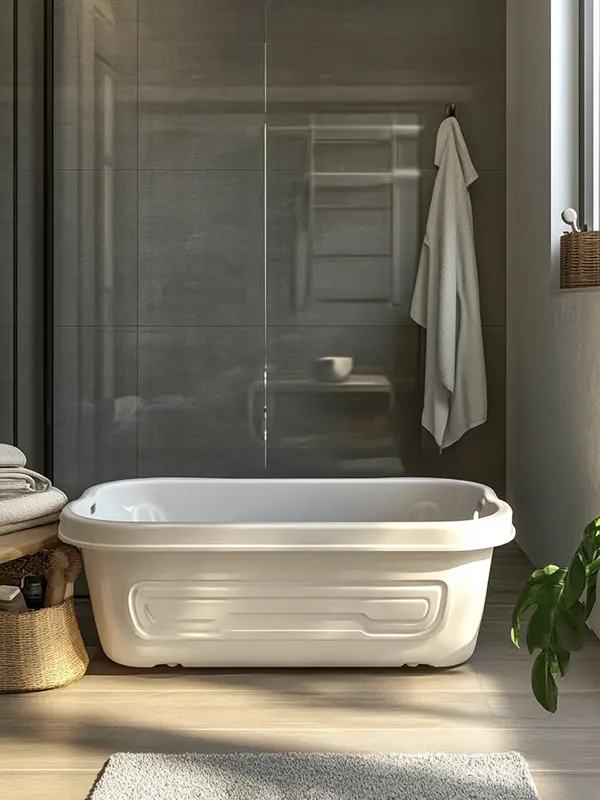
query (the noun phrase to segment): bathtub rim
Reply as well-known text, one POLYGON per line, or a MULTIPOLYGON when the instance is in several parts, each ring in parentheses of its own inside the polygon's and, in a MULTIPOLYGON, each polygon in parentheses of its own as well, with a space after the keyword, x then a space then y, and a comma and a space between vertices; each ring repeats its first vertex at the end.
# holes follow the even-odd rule
POLYGON ((487 550, 506 544, 515 538, 511 507, 488 486, 472 481, 430 478, 332 479, 308 478, 292 479, 246 478, 135 478, 101 483, 89 488, 77 499, 69 503, 60 515, 59 539, 83 550, 142 552, 260 551, 275 552, 313 551, 334 552, 441 552, 487 550), (100 489, 107 486, 141 483, 230 483, 263 484, 270 481, 273 485, 331 483, 342 484, 371 483, 432 483, 477 488, 487 503, 497 506, 494 512, 484 517, 449 521, 297 522, 163 522, 124 520, 117 521, 94 518, 78 513, 78 508, 93 501, 100 489), (245 534, 263 534, 264 540, 249 538, 243 541, 217 541, 209 537, 234 531, 245 534), (335 534, 336 541, 310 540, 326 533, 335 534), (282 542, 280 537, 291 532, 297 533, 297 541, 282 542), (167 540, 159 541, 159 535, 172 534, 167 540), (173 540, 174 530, 180 535, 180 541, 173 540), (108 530, 113 534, 107 538, 101 535, 108 530), (409 533, 418 533, 418 538, 408 538, 409 533), (127 535, 136 537, 134 541, 127 541, 127 535))

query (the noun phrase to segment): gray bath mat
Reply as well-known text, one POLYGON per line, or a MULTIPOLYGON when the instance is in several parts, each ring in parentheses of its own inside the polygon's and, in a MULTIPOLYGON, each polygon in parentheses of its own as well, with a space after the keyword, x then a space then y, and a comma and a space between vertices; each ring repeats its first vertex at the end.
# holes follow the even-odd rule
POLYGON ((90 800, 539 800, 526 763, 519 754, 513 753, 469 756, 448 754, 413 756, 390 754, 239 753, 227 754, 190 754, 176 755, 119 753, 111 757, 90 796, 90 800))

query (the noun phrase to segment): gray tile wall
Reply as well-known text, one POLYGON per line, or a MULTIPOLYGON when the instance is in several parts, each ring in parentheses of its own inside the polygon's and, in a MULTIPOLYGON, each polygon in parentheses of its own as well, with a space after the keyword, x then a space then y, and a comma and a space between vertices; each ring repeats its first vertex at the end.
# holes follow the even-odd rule
POLYGON ((96 480, 129 475, 264 475, 264 444, 262 440, 263 364, 269 365, 269 459, 269 474, 434 474, 483 479, 502 490, 504 481, 504 0, 377 0, 373 3, 339 0, 113 0, 109 16, 73 0, 57 0, 56 320, 57 376, 56 479, 73 495, 96 480), (473 191, 490 391, 490 421, 441 457, 420 428, 422 337, 409 318, 411 291, 434 177, 433 158, 436 131, 448 101, 454 101, 480 178, 473 191), (352 355, 358 373, 389 378, 390 386, 372 395, 311 393, 311 361, 326 355, 352 355), (284 388, 291 377, 305 382, 299 394, 284 388), (263 127, 265 99, 267 103, 266 166, 263 127))
POLYGON ((55 481, 70 497, 75 497, 85 488, 98 482, 136 476, 137 468, 138 425, 138 332, 136 328, 81 325, 56 327, 55 336, 56 365, 54 437, 55 481))

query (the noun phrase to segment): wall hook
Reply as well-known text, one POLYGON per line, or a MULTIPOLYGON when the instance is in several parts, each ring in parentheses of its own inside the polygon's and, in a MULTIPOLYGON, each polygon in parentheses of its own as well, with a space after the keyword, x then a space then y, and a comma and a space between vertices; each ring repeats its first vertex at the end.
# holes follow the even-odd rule
POLYGON ((446 106, 445 112, 446 114, 446 118, 455 117, 456 117, 456 103, 448 103, 446 106))

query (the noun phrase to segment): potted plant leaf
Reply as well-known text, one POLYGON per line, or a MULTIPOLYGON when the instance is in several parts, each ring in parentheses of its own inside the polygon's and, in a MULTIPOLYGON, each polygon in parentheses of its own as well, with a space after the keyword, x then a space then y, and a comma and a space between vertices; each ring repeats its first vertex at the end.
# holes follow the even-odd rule
POLYGON ((568 670, 572 653, 582 649, 585 640, 586 624, 595 605, 598 574, 600 567, 600 517, 586 525, 581 543, 574 555, 568 569, 552 565, 535 571, 524 586, 513 612, 511 638, 516 647, 520 647, 521 634, 520 625, 522 615, 531 608, 535 609, 529 619, 525 639, 530 654, 537 653, 532 667, 531 682, 533 692, 538 702, 549 712, 556 713, 558 696, 557 677, 564 677, 568 670))

